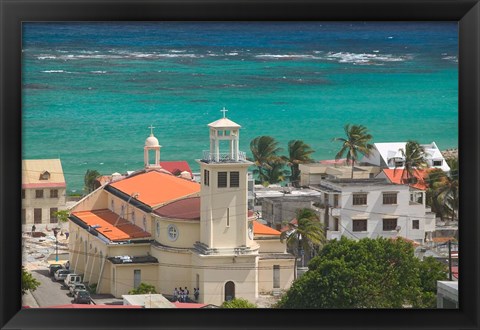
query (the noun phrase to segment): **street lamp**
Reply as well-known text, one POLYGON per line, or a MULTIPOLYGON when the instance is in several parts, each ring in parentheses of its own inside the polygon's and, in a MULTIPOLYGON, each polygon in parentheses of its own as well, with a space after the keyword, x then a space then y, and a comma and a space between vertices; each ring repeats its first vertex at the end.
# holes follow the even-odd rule
POLYGON ((53 229, 53 230, 56 241, 56 256, 55 261, 56 261, 60 260, 58 258, 58 236, 57 238, 58 233, 58 229, 56 228, 53 229))

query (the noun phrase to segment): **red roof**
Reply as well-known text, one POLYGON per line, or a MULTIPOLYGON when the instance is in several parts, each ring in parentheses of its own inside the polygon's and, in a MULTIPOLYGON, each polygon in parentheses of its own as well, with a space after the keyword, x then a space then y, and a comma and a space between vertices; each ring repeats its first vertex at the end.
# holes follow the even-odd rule
POLYGON ((95 231, 97 231, 112 241, 140 238, 146 238, 151 236, 150 234, 139 227, 133 224, 125 219, 121 218, 115 213, 107 209, 100 209, 102 210, 85 211, 73 212, 72 214, 81 220, 81 221, 90 226, 98 226, 95 231), (117 226, 113 226, 118 220, 117 226))
MULTIPOLYGON (((406 179, 406 174, 403 169, 383 169, 383 171, 387 177, 392 183, 397 184, 407 184, 406 179), (403 173, 403 178, 401 177, 403 173)), ((415 169, 413 173, 418 182, 410 186, 418 189, 425 190, 428 188, 427 184, 424 179, 428 174, 428 170, 423 170, 415 169)))
POLYGON ((274 235, 278 236, 282 233, 272 228, 262 224, 259 222, 255 220, 253 222, 253 226, 254 234, 257 235, 265 236, 268 235, 274 235))
POLYGON ((200 220, 200 197, 192 197, 175 201, 159 208, 153 212, 158 215, 163 217, 180 219, 191 220, 200 220))
MULTIPOLYGON (((287 226, 282 227, 280 231, 283 232, 290 230, 290 226, 286 225, 287 226)), ((297 219, 295 217, 291 222, 290 220, 290 224, 297 225, 298 223, 297 219)))
POLYGON ((193 175, 191 170, 187 162, 185 161, 161 161, 160 164, 161 167, 166 170, 173 174, 175 174, 175 172, 181 172, 186 171, 193 175))
POLYGON ((65 183, 57 182, 55 183, 32 183, 22 184, 22 188, 56 188, 54 187, 62 188, 66 187, 66 185, 65 183))
POLYGON ((106 305, 102 304, 98 305, 92 304, 68 304, 64 305, 57 305, 45 307, 42 308, 62 308, 60 309, 66 308, 70 308, 83 309, 87 308, 94 309, 106 309, 113 308, 117 309, 121 308, 126 309, 135 309, 144 308, 143 306, 137 305, 106 305))
POLYGON ((115 188, 130 196, 138 193, 137 200, 152 207, 155 207, 182 198, 191 196, 200 192, 200 184, 195 182, 154 170, 144 173, 138 174, 110 184, 110 186, 115 188))
POLYGON ((206 306, 207 306, 207 304, 193 303, 192 303, 175 302, 172 304, 174 304, 176 308, 202 308, 206 306))

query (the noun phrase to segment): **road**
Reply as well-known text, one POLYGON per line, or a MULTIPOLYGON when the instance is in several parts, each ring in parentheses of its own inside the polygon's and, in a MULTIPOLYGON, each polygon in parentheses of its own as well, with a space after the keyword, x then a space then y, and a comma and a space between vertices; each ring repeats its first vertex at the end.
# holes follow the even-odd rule
POLYGON ((46 307, 55 305, 73 304, 73 298, 67 295, 68 290, 61 287, 63 282, 56 282, 53 277, 49 276, 47 268, 40 268, 32 271, 31 272, 34 278, 38 280, 41 284, 32 294, 38 303, 39 307, 46 307))

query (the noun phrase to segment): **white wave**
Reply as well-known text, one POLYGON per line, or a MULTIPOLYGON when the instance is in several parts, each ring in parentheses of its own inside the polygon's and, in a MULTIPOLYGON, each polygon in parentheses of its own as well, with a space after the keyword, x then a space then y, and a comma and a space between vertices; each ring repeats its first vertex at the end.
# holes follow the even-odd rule
POLYGON ((41 72, 48 73, 66 73, 66 71, 62 70, 45 70, 41 72))
POLYGON ((263 54, 261 55, 257 55, 254 57, 259 58, 263 58, 284 59, 322 59, 322 58, 317 56, 304 54, 263 54))
POLYGON ((55 59, 58 57, 51 55, 39 55, 41 56, 37 56, 37 59, 41 60, 50 59, 55 59))
POLYGON ((174 53, 184 53, 187 51, 185 50, 179 50, 171 49, 173 50, 169 50, 169 52, 174 53))
POLYGON ((357 53, 341 52, 336 53, 328 53, 326 57, 327 60, 335 60, 341 63, 366 64, 379 64, 383 62, 401 62, 407 60, 410 56, 394 56, 390 54, 386 54, 382 55, 374 54, 363 53, 359 54, 357 53))
POLYGON ((104 74, 108 72, 106 71, 91 71, 91 73, 100 74, 104 74))
POLYGON ((442 57, 443 60, 447 60, 452 61, 458 63, 458 60, 456 56, 446 56, 442 57))
POLYGON ((239 54, 238 52, 231 52, 229 53, 225 53, 225 55, 231 56, 235 56, 239 54))

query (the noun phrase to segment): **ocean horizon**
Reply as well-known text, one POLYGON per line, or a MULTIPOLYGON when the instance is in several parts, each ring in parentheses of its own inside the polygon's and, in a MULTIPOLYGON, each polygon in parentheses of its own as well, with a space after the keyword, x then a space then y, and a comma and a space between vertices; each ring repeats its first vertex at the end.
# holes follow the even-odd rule
POLYGON ((143 146, 152 126, 161 146, 161 160, 186 160, 194 172, 199 171, 196 161, 209 146, 208 124, 222 117, 221 108, 228 108, 227 117, 242 126, 240 133, 240 149, 250 156, 249 143, 256 136, 268 135, 277 139, 286 154, 288 140, 300 139, 314 148, 314 160, 333 159, 341 145, 331 139, 343 136, 345 124, 365 125, 373 136, 372 142, 397 142, 412 140, 424 143, 435 141, 441 150, 458 148, 458 22, 121 22, 35 23, 23 23, 22 68, 22 159, 61 158, 68 192, 82 192, 85 172, 89 169, 105 174, 143 169, 143 146))

